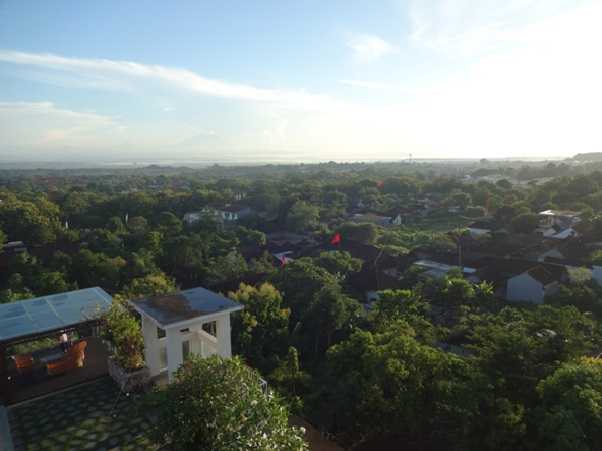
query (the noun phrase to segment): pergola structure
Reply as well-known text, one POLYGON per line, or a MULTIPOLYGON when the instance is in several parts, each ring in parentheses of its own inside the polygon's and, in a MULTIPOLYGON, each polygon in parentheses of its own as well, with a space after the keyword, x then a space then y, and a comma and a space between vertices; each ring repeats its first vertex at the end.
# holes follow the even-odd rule
POLYGON ((225 357, 231 357, 231 338, 230 313, 243 309, 241 305, 227 298, 204 288, 198 287, 173 294, 153 296, 145 299, 128 301, 141 316, 144 341, 145 360, 152 378, 167 372, 168 380, 172 381, 175 373, 187 356, 193 354, 205 357, 215 354, 225 357))
POLYGON ((60 335, 62 333, 98 325, 101 316, 110 308, 112 301, 111 296, 99 287, 84 289, 9 303, 0 305, 0 383, 3 394, 7 384, 6 351, 9 347, 47 337, 60 335))

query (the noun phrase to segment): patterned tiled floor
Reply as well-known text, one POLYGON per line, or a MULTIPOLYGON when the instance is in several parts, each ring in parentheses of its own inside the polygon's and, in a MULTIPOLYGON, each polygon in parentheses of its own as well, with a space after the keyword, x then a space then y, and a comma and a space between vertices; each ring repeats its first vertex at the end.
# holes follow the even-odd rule
POLYGON ((11 408, 8 413, 15 451, 60 450, 155 450, 158 448, 146 437, 150 427, 150 423, 134 399, 122 396, 111 416, 113 406, 119 392, 116 384, 109 378, 104 378, 98 381, 19 406, 11 408))

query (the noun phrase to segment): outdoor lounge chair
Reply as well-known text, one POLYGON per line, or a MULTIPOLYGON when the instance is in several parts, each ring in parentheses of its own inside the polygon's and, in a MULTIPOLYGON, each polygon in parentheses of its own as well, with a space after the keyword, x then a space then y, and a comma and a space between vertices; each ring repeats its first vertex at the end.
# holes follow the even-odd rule
POLYGON ((66 372, 83 366, 85 357, 85 349, 87 345, 87 341, 81 341, 76 343, 66 352, 64 356, 57 360, 51 361, 46 364, 48 375, 52 376, 62 374, 66 372))
POLYGON ((34 358, 29 354, 24 355, 17 355, 13 356, 15 363, 16 368, 19 375, 30 375, 33 371, 34 358))

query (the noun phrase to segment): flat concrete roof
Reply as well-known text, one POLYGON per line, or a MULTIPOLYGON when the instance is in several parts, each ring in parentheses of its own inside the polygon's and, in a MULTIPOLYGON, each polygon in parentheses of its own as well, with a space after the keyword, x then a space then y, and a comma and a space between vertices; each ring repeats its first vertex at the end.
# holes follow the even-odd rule
POLYGON ((241 310, 244 306, 219 294, 201 287, 197 287, 172 294, 159 295, 139 300, 131 300, 130 303, 141 313, 151 318, 157 323, 162 326, 168 326, 190 320, 195 319, 200 319, 223 312, 241 310))

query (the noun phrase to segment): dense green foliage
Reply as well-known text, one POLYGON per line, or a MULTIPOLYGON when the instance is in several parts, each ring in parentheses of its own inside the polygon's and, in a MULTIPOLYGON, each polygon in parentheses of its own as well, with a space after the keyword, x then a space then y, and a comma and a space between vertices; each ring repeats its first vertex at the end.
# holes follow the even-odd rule
POLYGON ((120 299, 115 299, 110 309, 104 317, 105 329, 105 339, 111 343, 112 347, 112 356, 119 365, 127 371, 134 371, 144 365, 144 358, 143 354, 144 344, 143 337, 137 320, 120 299))
MULTIPOLYGON (((496 297, 496 286, 486 282, 473 284, 457 269, 441 279, 425 279, 420 269, 408 268, 407 257, 421 252, 453 255, 470 248, 512 257, 537 243, 538 211, 553 208, 583 211, 580 231, 593 241, 602 239, 602 173, 577 165, 546 163, 520 165, 485 162, 470 164, 319 165, 310 167, 216 168, 197 171, 148 168, 139 172, 44 173, 0 174, 0 243, 23 240, 28 252, 6 252, 1 256, 0 303, 90 286, 100 286, 119 299, 131 299, 200 285, 222 292, 246 306, 233 320, 233 349, 245 363, 257 369, 279 396, 267 398, 260 393, 256 375, 236 359, 229 363, 214 359, 193 362, 180 370, 177 383, 169 388, 159 436, 182 449, 303 449, 287 425, 280 399, 345 445, 368 449, 475 450, 601 450, 601 371, 598 356, 602 350, 602 291, 594 282, 574 272, 542 306, 506 305, 496 297), (386 268, 394 289, 379 292, 379 300, 368 305, 362 283, 374 276, 386 268), (211 211, 239 202, 252 207, 252 213, 236 222, 225 222, 211 211), (283 263, 273 256, 283 233, 299 243, 300 255, 283 263), (470 238, 464 228, 481 216, 497 227, 490 237, 470 238), (184 220, 187 213, 206 211, 197 222, 184 220), (384 224, 381 219, 400 216, 401 225, 384 224), (329 244, 334 233, 341 233, 342 244, 329 244)), ((124 365, 132 369, 141 364, 141 340, 137 320, 117 304, 108 317, 124 365)), ((588 263, 602 263, 601 252, 591 249, 588 263)))
POLYGON ((155 434, 159 443, 167 443, 171 449, 186 451, 231 451, 248 450, 301 451, 307 448, 299 430, 288 425, 288 417, 286 409, 276 395, 269 393, 265 395, 260 383, 259 375, 237 358, 223 359, 216 355, 205 359, 194 358, 188 361, 178 370, 175 381, 158 394, 157 404, 159 417, 156 426, 155 434))

